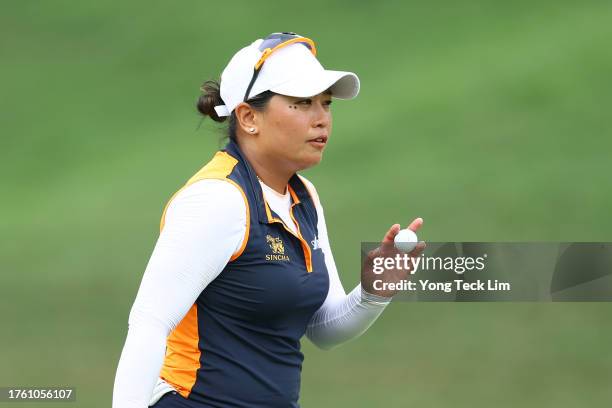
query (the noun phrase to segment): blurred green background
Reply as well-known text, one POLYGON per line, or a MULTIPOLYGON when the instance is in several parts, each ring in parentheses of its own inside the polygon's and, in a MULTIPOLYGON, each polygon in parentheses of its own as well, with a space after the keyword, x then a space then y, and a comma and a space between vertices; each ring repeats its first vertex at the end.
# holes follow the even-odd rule
MULTIPOLYGON (((273 31, 296 31, 317 41, 320 61, 328 68, 355 71, 363 84, 357 100, 334 102, 334 130, 322 164, 304 173, 315 183, 325 206, 332 246, 347 292, 359 281, 359 242, 380 239, 391 223, 406 224, 418 215, 426 220, 420 236, 429 241, 473 240, 478 241, 612 241, 611 139, 612 5, 609 1, 469 1, 398 2, 318 1, 301 2, 88 1, 4 1, 0 15, 0 80, 1 264, 0 305, 3 315, 0 355, 0 386, 76 386, 78 402, 69 407, 110 407, 115 370, 127 330, 128 313, 158 234, 158 221, 167 198, 213 155, 224 132, 215 124, 200 121, 193 106, 203 80, 216 78, 236 50, 273 31)), ((394 303, 364 336, 332 351, 320 351, 306 340, 301 399, 303 407, 603 407, 612 404, 612 306, 602 303, 512 304, 394 303)))

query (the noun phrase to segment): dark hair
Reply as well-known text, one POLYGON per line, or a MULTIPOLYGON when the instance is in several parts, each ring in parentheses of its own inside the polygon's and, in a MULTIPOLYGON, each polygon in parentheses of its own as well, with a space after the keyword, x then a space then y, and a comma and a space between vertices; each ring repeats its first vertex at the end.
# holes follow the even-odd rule
MULTIPOLYGON (((214 109, 214 106, 223 105, 224 103, 220 95, 220 85, 218 81, 212 80, 207 80, 200 88, 203 93, 198 99, 196 106, 198 111, 205 117, 209 117, 216 122, 225 122, 228 117, 219 117, 214 109)), ((247 100, 247 103, 254 109, 258 111, 264 110, 271 97, 276 94, 271 91, 266 91, 247 100)), ((227 130, 228 136, 231 140, 236 140, 237 119, 234 110, 229 117, 229 125, 227 130)))

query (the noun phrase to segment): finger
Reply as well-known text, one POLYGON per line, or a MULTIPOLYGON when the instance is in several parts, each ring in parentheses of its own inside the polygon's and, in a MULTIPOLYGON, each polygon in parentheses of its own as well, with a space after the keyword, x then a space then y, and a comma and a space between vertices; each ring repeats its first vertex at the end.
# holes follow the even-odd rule
POLYGON ((380 248, 378 247, 374 249, 367 252, 366 259, 371 260, 379 256, 380 250, 380 248))
POLYGON ((419 217, 419 218, 414 219, 407 228, 412 230, 414 232, 418 231, 421 227, 423 223, 423 219, 419 217))
POLYGON ((426 247, 426 243, 424 241, 420 241, 416 246, 414 250, 409 253, 410 256, 414 258, 419 257, 423 252, 426 247))
POLYGON ((389 230, 387 232, 384 237, 382 241, 382 243, 390 243, 394 242, 394 239, 400 230, 400 225, 398 224, 393 224, 389 230))

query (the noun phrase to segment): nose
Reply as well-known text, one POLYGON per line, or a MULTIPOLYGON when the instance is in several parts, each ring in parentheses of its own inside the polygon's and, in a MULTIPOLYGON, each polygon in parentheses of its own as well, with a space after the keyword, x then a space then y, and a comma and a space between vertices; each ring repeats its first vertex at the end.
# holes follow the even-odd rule
POLYGON ((318 101, 314 103, 315 107, 313 110, 314 114, 313 127, 318 128, 326 129, 330 127, 331 121, 331 113, 328 106, 327 106, 325 101, 318 101))

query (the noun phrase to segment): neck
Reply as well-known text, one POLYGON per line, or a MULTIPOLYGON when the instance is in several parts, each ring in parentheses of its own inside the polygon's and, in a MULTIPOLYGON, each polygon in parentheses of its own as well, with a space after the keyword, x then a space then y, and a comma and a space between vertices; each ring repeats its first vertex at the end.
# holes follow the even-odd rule
POLYGON ((254 146, 245 145, 239 144, 242 152, 253 168, 259 179, 268 186, 280 194, 285 194, 289 180, 295 172, 281 168, 273 158, 269 158, 265 154, 261 154, 255 150, 254 146))

